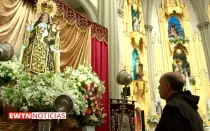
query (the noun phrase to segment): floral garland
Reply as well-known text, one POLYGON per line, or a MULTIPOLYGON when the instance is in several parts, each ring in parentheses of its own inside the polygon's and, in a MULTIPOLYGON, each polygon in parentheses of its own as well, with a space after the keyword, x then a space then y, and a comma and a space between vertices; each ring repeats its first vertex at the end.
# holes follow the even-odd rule
POLYGON ((57 97, 64 94, 72 97, 73 103, 73 111, 69 115, 69 119, 70 121, 73 115, 77 122, 77 126, 96 125, 100 125, 104 123, 104 119, 105 117, 103 105, 101 104, 102 96, 105 92, 105 88, 103 84, 99 79, 97 75, 92 70, 90 66, 79 65, 78 69, 74 69, 68 66, 63 73, 53 73, 39 74, 35 76, 32 76, 29 74, 24 73, 21 63, 17 61, 17 58, 15 58, 10 61, 4 62, 0 62, 0 79, 4 84, 0 93, 1 99, 6 107, 7 106, 14 107, 20 111, 34 111, 45 112, 55 111, 54 106, 54 102, 57 97), (9 83, 12 79, 16 84, 12 87, 9 83), (5 76, 9 80, 5 81, 5 76))
POLYGON ((170 37, 169 40, 171 43, 175 44, 179 43, 184 44, 189 42, 189 39, 185 37, 177 36, 179 37, 170 37))

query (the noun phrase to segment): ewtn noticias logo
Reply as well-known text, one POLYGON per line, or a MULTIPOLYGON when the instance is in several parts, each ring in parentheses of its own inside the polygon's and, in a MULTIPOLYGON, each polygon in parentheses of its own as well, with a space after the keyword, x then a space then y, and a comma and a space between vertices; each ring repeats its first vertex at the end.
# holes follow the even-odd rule
POLYGON ((64 112, 9 112, 8 114, 8 118, 11 119, 66 119, 66 113, 64 112))

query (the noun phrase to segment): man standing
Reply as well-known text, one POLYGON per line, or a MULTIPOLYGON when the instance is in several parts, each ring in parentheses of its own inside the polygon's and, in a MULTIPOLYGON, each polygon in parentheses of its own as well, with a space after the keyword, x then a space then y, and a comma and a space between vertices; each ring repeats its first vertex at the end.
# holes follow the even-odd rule
POLYGON ((163 113, 159 122, 155 130, 156 131, 204 131, 203 128, 203 122, 198 112, 197 111, 198 107, 197 105, 199 101, 199 96, 192 95, 190 91, 183 91, 184 81, 180 73, 176 72, 168 72, 161 76, 160 80, 159 81, 160 84, 158 90, 159 88, 159 93, 161 98, 165 100, 166 100, 166 104, 163 110, 163 113))

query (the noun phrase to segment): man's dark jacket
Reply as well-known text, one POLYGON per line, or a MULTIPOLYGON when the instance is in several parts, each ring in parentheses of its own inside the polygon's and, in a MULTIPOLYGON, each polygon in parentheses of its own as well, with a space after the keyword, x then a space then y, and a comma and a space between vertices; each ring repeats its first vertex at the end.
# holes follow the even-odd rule
POLYGON ((198 112, 197 111, 198 107, 197 105, 199 101, 199 96, 192 95, 190 91, 182 91, 184 92, 180 92, 176 93, 169 97, 167 101, 166 100, 166 105, 163 110, 163 113, 159 122, 155 130, 156 131, 204 131, 203 126, 203 122, 198 112))

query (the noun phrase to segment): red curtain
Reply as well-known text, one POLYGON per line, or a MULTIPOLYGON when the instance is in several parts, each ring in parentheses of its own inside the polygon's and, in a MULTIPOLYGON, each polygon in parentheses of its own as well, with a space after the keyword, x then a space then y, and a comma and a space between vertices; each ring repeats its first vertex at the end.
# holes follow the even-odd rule
POLYGON ((87 19, 81 16, 75 11, 63 3, 59 0, 53 0, 56 2, 58 10, 64 14, 64 18, 69 22, 71 23, 76 22, 78 27, 83 30, 85 30, 91 26, 91 65, 94 72, 96 72, 96 73, 101 81, 104 81, 104 85, 106 89, 104 94, 102 100, 104 106, 105 112, 107 115, 106 119, 106 123, 101 126, 102 127, 96 128, 96 131, 109 131, 110 120, 109 115, 109 96, 108 77, 108 29, 96 23, 92 22, 91 22, 87 19))
POLYGON ((91 40, 91 63, 93 71, 97 74, 100 80, 105 82, 104 85, 106 89, 102 99, 105 111, 105 112, 107 115, 106 119, 106 123, 101 126, 96 128, 96 131, 109 131, 109 95, 108 78, 108 47, 107 43, 103 40, 101 41, 96 38, 96 36, 93 36, 91 40))

